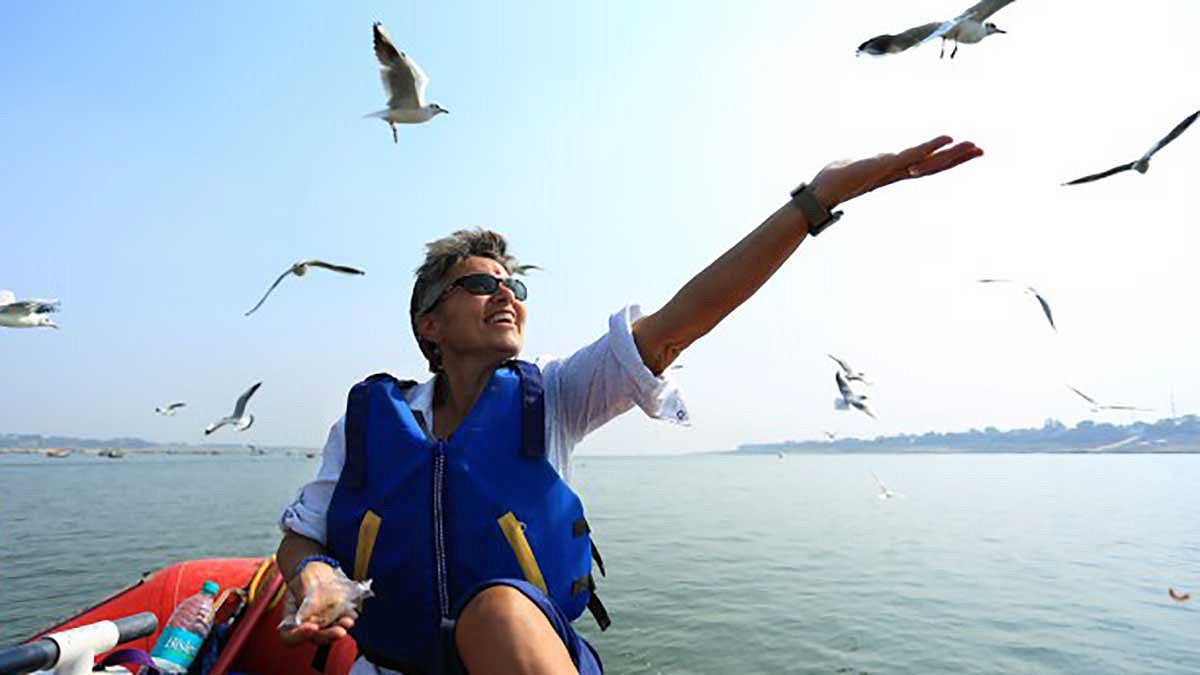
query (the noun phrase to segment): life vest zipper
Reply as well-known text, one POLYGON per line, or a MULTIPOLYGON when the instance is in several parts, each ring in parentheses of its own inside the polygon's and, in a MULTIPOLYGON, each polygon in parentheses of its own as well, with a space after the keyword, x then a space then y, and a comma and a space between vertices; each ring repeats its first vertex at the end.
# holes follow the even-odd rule
POLYGON ((436 566, 435 570, 441 619, 446 619, 450 618, 450 608, 448 587, 447 558, 445 542, 445 513, 444 509, 445 485, 446 450, 444 441, 438 440, 435 447, 434 465, 433 506, 436 566))

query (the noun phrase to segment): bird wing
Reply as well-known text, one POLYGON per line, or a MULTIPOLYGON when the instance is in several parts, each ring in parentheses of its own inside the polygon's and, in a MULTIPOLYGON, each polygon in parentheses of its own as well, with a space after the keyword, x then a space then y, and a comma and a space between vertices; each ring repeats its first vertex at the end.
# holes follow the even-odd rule
POLYGON ((1145 154, 1144 159, 1148 159, 1184 132, 1200 115, 1200 110, 1189 116, 1181 122, 1166 136, 1162 139, 1149 151, 1145 154))
POLYGON ((186 406, 186 402, 175 402, 177 403, 172 403, 167 406, 166 410, 174 410, 186 406))
POLYGON ((1069 385, 1067 385, 1069 389, 1085 400, 1089 403, 1094 406, 1098 406, 1097 402, 1092 398, 1083 393, 1077 389, 1069 385))
POLYGON ((979 22, 983 22, 989 17, 1015 0, 982 0, 967 10, 955 20, 960 20, 968 18, 979 22))
POLYGON ((1128 405, 1105 405, 1103 406, 1098 406, 1103 409, 1139 412, 1154 412, 1154 409, 1149 409, 1128 405))
POLYGON ((6 305, 12 303, 16 301, 16 297, 14 293, 10 290, 0 290, 0 306, 6 305))
POLYGON ((220 420, 207 426, 204 431, 205 435, 209 435, 218 429, 224 426, 229 423, 228 418, 224 418, 220 420))
POLYGON ((517 275, 526 275, 528 272, 533 270, 544 271, 544 269, 539 266, 530 264, 526 264, 522 265, 519 265, 513 268, 512 274, 517 275))
POLYGON ((848 374, 852 372, 851 368, 850 368, 846 362, 836 357, 831 354, 827 354, 830 358, 836 362, 842 370, 848 374))
POLYGON ((1011 280, 1006 279, 988 278, 977 280, 977 283, 1011 283, 1011 280))
POLYGON ((1076 179, 1063 184, 1065 186, 1070 185, 1074 185, 1091 182, 1097 180, 1132 169, 1135 162, 1130 163, 1114 167, 1106 171, 1076 179))
POLYGON ((361 275, 365 275, 365 272, 355 268, 328 263, 320 260, 309 260, 302 263, 303 265, 317 267, 346 274, 361 275))
POLYGON ((835 371, 835 379, 839 390, 844 400, 849 401, 855 398, 854 394, 840 371, 835 371))
POLYGON ((851 400, 851 404, 858 409, 869 416, 873 419, 877 419, 875 415, 869 408, 866 403, 859 399, 851 400))
POLYGON ((232 418, 241 418, 244 414, 249 400, 262 384, 261 380, 253 385, 237 399, 232 418))
POLYGON ((901 52, 935 38, 948 31, 953 25, 953 21, 948 22, 933 22, 914 27, 897 34, 884 34, 874 37, 860 45, 859 51, 868 51, 868 53, 884 54, 901 52))
POLYGON ((1034 289, 1030 287, 1030 290, 1039 303, 1052 329, 1057 330, 1053 319, 1050 307, 1046 300, 1034 289))
POLYGON ((887 488, 873 471, 870 471, 871 474, 875 481, 878 485, 881 491, 882 492, 887 493, 887 488))
POLYGON ((15 315, 25 315, 45 313, 52 313, 58 311, 60 304, 59 300, 49 299, 32 299, 12 302, 0 306, 0 313, 15 315))
POLYGON ((279 276, 256 305, 250 310, 245 313, 245 316, 248 316, 260 308, 265 301, 286 276, 293 273, 294 267, 289 267, 286 271, 279 276))
POLYGON ((424 106, 424 93, 429 79, 422 69, 403 52, 397 49, 381 23, 377 22, 373 26, 373 40, 375 53, 381 65, 380 73, 382 82, 389 99, 387 104, 390 109, 418 109, 424 106))

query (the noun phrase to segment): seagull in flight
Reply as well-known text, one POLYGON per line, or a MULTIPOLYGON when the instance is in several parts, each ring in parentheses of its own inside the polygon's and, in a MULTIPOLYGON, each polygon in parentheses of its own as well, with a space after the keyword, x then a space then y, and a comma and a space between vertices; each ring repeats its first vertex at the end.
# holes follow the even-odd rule
POLYGON ((884 484, 872 470, 871 474, 874 478, 880 490, 878 497, 882 500, 885 500, 904 495, 893 491, 884 484))
POLYGON ((155 412, 160 415, 167 416, 174 416, 177 409, 187 406, 185 402, 175 402, 163 407, 156 407, 155 412))
POLYGON ((315 267, 351 275, 364 275, 365 272, 354 268, 333 264, 319 260, 309 260, 297 262, 279 276, 256 305, 244 315, 248 316, 258 310, 273 291, 289 274, 301 277, 305 275, 309 267, 315 267))
MULTIPOLYGON (((1051 328, 1057 331, 1049 304, 1043 296, 1032 286, 1026 286, 1025 292, 1032 294, 1038 302, 1051 328)), ((984 284, 999 283, 1015 283, 1007 279, 988 279, 979 279, 978 283, 984 284)))
POLYGON ((869 385, 872 384, 865 379, 865 374, 855 370, 846 362, 836 357, 831 354, 827 354, 830 358, 836 362, 844 373, 847 381, 859 381, 865 384, 869 385))
POLYGON ((1192 125, 1200 114, 1200 110, 1190 115, 1182 121, 1140 158, 1132 162, 1118 166, 1102 172, 1064 183, 1063 185, 1075 185, 1099 180, 1115 174, 1124 172, 1132 169, 1142 174, 1146 173, 1149 167, 1149 161, 1157 152, 1173 141, 1192 125))
POLYGON ((1191 597, 1189 593, 1183 592, 1177 592, 1173 587, 1168 589, 1169 595, 1174 600, 1181 602, 1189 600, 1191 597))
POLYGON ((426 122, 438 114, 450 112, 436 103, 425 103, 425 92, 430 79, 417 63, 402 51, 398 50, 380 22, 374 22, 373 27, 373 41, 375 54, 380 64, 380 74, 385 92, 388 96, 387 109, 364 116, 370 118, 380 118, 388 123, 392 131, 394 143, 398 143, 396 123, 416 124, 426 122))
POLYGON ((828 431, 823 432, 829 441, 834 441, 837 437, 836 433, 828 431))
POLYGON ((253 385, 237 399, 232 415, 223 418, 205 428, 204 435, 209 435, 223 426, 232 425, 239 431, 244 431, 250 428, 254 422, 254 416, 246 412, 248 401, 259 388, 263 382, 259 381, 253 385))
POLYGON ((898 53, 936 38, 942 38, 942 49, 940 58, 944 57, 945 42, 953 39, 955 46, 949 58, 955 58, 960 43, 975 44, 993 34, 1006 32, 990 22, 985 22, 989 17, 1014 0, 984 0, 972 6, 962 14, 948 21, 933 22, 914 27, 895 35, 885 34, 874 37, 861 44, 856 51, 856 56, 865 53, 875 56, 898 53))
POLYGON ((875 420, 875 415, 869 408, 866 403, 867 396, 858 394, 852 391, 847 381, 840 371, 835 371, 835 378, 841 397, 835 400, 835 408, 843 410, 853 407, 861 411, 875 420))
POLYGON ((1082 398, 1091 405, 1091 412, 1099 412, 1105 410, 1115 410, 1139 412, 1154 412, 1154 410, 1125 405, 1113 405, 1101 404, 1091 397, 1085 394, 1079 390, 1067 384, 1068 389, 1069 389, 1082 398))
POLYGON ((0 326, 14 328, 30 328, 43 327, 59 329, 58 325, 47 315, 58 311, 61 303, 56 299, 43 299, 17 300, 12 291, 8 290, 0 290, 0 326))

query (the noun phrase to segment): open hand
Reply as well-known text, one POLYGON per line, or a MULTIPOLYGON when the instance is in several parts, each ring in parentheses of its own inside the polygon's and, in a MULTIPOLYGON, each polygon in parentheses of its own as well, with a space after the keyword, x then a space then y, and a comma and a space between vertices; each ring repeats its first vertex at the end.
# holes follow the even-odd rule
POLYGON ((282 640, 286 643, 293 645, 311 641, 319 645, 327 644, 347 636, 348 632, 354 625, 354 619, 349 616, 342 616, 334 625, 323 628, 314 623, 308 622, 297 625, 291 628, 281 628, 279 632, 282 640))
POLYGON ((951 147, 939 150, 953 141, 949 136, 941 136, 898 153, 886 153, 862 160, 834 162, 823 168, 811 182, 809 188, 820 203, 829 208, 896 181, 939 173, 982 155, 983 151, 970 142, 962 142, 951 147))

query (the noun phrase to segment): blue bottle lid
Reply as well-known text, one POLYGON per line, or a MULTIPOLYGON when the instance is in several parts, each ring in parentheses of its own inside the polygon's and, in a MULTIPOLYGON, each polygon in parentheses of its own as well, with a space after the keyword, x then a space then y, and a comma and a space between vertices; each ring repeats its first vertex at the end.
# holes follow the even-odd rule
POLYGON ((203 584, 202 591, 205 595, 216 597, 220 589, 219 585, 215 581, 209 580, 203 584))

